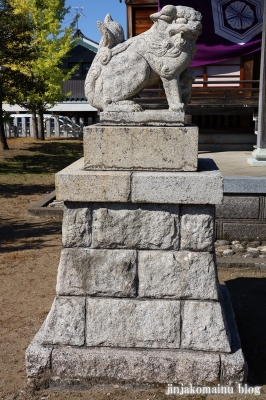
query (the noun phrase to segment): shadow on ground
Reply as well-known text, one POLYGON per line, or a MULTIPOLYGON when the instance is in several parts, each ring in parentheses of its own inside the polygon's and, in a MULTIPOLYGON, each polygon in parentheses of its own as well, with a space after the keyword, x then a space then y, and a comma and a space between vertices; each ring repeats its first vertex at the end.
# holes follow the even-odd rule
POLYGON ((59 171, 78 159, 83 156, 83 146, 82 141, 72 142, 59 142, 61 141, 53 142, 50 141, 42 143, 34 143, 34 146, 31 146, 26 149, 21 149, 22 154, 18 154, 12 158, 12 148, 9 153, 4 154, 11 157, 5 158, 0 164, 0 174, 35 174, 54 173, 59 171))
POLYGON ((44 195, 54 190, 54 185, 43 185, 31 184, 27 185, 23 184, 7 184, 4 183, 0 184, 0 198, 11 198, 16 197, 20 195, 35 195, 42 194, 44 195))
POLYGON ((49 235, 59 234, 61 235, 62 224, 61 220, 45 221, 28 222, 21 220, 14 220, 6 218, 1 220, 0 231, 0 253, 3 253, 22 250, 35 249, 42 249, 46 247, 46 246, 53 247, 49 239, 49 235))
POLYGON ((243 351, 248 364, 249 371, 248 376, 248 383, 251 385, 266 385, 266 278, 242 278, 226 281, 226 286, 229 291, 233 308, 235 313, 236 321, 243 351))

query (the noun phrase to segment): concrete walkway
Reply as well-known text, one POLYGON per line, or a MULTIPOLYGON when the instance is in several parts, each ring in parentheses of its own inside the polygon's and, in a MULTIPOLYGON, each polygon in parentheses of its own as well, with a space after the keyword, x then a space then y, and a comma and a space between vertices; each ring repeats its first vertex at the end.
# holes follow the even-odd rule
POLYGON ((262 167, 251 167, 247 162, 248 158, 252 157, 251 151, 235 151, 217 152, 213 152, 199 151, 199 158, 210 158, 214 160, 221 172, 223 176, 235 176, 262 177, 266 177, 266 166, 262 167))

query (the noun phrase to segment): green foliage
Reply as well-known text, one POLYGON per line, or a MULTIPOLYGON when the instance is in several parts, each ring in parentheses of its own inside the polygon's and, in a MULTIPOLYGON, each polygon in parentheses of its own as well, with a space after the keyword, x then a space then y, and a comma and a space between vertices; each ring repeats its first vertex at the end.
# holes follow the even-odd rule
POLYGON ((16 13, 9 0, 0 0, 0 24, 1 28, 0 43, 0 66, 10 67, 15 63, 20 65, 27 63, 34 56, 35 50, 32 46, 32 34, 33 24, 28 17, 27 14, 16 13))
POLYGON ((15 103, 19 98, 19 93, 23 93, 25 94, 29 86, 29 78, 20 71, 27 66, 29 62, 32 62, 36 54, 37 48, 32 46, 32 37, 31 33, 33 28, 33 24, 26 14, 16 13, 9 0, 0 0, 0 24, 1 28, 0 43, 0 128, 0 141, 2 145, 2 149, 5 150, 8 148, 5 136, 3 123, 6 117, 2 107, 3 102, 15 103))
POLYGON ((0 24, 1 28, 0 45, 0 67, 1 65, 0 76, 1 100, 14 104, 18 99, 18 90, 22 93, 27 93, 29 82, 28 76, 23 73, 22 70, 27 67, 29 62, 34 62, 34 58, 36 55, 36 47, 33 49, 32 42, 32 37, 31 33, 33 28, 33 24, 26 15, 20 13, 16 13, 8 0, 0 0, 0 24))
POLYGON ((52 106, 57 102, 64 98, 64 94, 62 90, 62 83, 70 78, 72 71, 65 71, 60 67, 63 61, 68 55, 74 43, 72 38, 74 24, 69 27, 63 28, 63 21, 69 9, 65 7, 65 0, 23 0, 11 0, 17 13, 23 13, 28 16, 34 26, 32 33, 32 43, 34 47, 38 49, 38 57, 33 61, 29 62, 23 71, 31 81, 31 89, 26 96, 22 93, 19 103, 23 105, 30 110, 34 111, 38 110, 43 111, 47 108, 47 105, 52 106))

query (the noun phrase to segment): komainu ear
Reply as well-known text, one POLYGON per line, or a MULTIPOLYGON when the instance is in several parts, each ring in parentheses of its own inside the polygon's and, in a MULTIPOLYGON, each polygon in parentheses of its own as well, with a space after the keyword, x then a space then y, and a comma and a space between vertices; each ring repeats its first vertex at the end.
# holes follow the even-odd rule
POLYGON ((176 7, 171 5, 166 5, 168 6, 164 6, 161 11, 150 15, 151 20, 154 22, 155 22, 159 19, 163 20, 167 22, 171 23, 176 16, 176 7))
POLYGON ((114 21, 113 20, 110 14, 107 14, 104 20, 104 23, 107 28, 111 31, 114 36, 115 40, 115 44, 121 43, 125 40, 124 37, 124 31, 122 27, 118 22, 114 21))

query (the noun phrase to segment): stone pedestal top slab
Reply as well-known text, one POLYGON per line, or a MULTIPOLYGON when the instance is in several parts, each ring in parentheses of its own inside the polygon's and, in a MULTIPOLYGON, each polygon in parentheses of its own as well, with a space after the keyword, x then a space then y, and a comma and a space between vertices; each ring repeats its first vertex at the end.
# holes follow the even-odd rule
POLYGON ((100 124, 103 125, 141 126, 150 126, 167 127, 184 126, 184 119, 185 115, 183 111, 178 112, 174 112, 170 110, 164 110, 147 110, 139 112, 124 112, 122 111, 118 112, 106 111, 100 113, 100 124))
POLYGON ((214 161, 206 158, 202 164, 203 159, 199 159, 198 172, 179 172, 175 173, 171 172, 135 172, 132 177, 132 202, 145 203, 168 203, 191 204, 221 204, 223 196, 223 179, 214 161))
POLYGON ((131 127, 107 126, 93 125, 84 129, 84 168, 89 170, 93 169, 98 170, 142 170, 165 171, 197 171, 198 136, 198 128, 195 126, 166 128, 168 127, 131 127))
POLYGON ((198 159, 198 171, 192 172, 159 172, 149 171, 145 172, 115 171, 93 171, 84 169, 84 159, 82 158, 56 174, 56 196, 59 201, 93 202, 119 202, 173 204, 221 204, 223 196, 223 179, 215 163, 210 159, 198 159))
POLYGON ((84 170, 84 159, 81 158, 55 175, 56 199, 62 201, 85 202, 98 201, 127 202, 130 194, 130 171, 90 171, 84 170))

